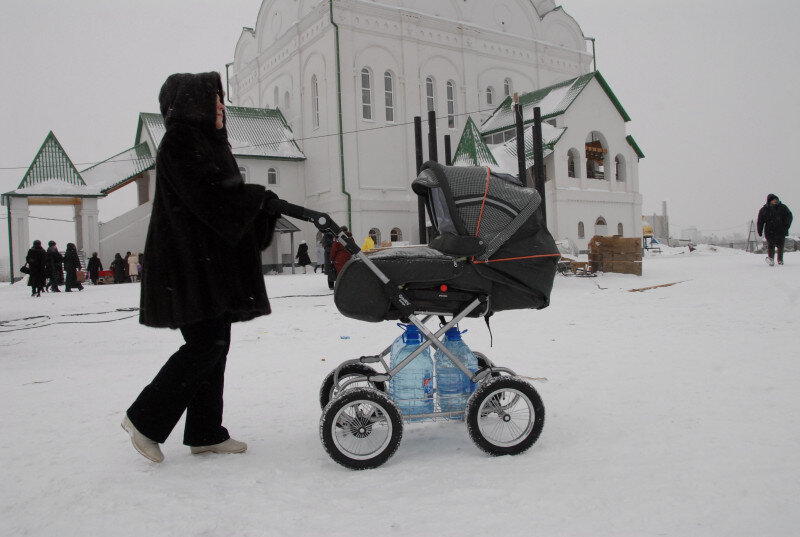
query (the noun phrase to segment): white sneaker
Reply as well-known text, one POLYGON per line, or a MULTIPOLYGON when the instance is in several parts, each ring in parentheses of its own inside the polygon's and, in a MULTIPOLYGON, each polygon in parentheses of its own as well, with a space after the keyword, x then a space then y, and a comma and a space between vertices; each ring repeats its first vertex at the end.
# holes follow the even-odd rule
POLYGON ((770 266, 774 266, 774 261, 772 258, 768 257, 765 258, 766 263, 770 266))
POLYGON ((121 424, 122 428, 130 435, 133 446, 141 455, 154 462, 159 463, 164 460, 164 456, 161 451, 158 443, 148 438, 138 431, 132 423, 126 414, 121 424))
POLYGON ((222 442, 217 444, 206 446, 193 446, 190 448, 192 454, 198 454, 208 452, 222 454, 227 454, 244 453, 247 449, 247 444, 230 438, 222 442))

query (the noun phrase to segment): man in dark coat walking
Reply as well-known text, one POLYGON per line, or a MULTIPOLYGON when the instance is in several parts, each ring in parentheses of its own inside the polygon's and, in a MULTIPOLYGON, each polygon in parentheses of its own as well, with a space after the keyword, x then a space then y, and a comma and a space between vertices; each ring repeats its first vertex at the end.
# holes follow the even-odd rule
POLYGON ((87 269, 89 273, 90 280, 92 281, 92 284, 97 285, 99 277, 99 272, 103 270, 102 264, 98 256, 97 252, 94 252, 89 260, 87 264, 87 269))
POLYGON ((267 200, 277 197, 260 185, 244 183, 230 148, 225 123, 222 82, 218 73, 170 75, 160 90, 159 102, 166 129, 157 153, 155 194, 144 253, 144 270, 141 287, 140 322, 148 326, 180 329, 186 343, 172 356, 127 411, 123 424, 138 452, 157 463, 163 460, 160 447, 186 410, 184 442, 195 453, 242 453, 248 446, 231 438, 226 428, 222 426, 224 374, 232 324, 271 313, 262 272, 260 252, 271 242, 277 216, 267 213, 267 200))
POLYGON ((783 265, 784 242, 792 222, 793 216, 791 212, 786 205, 782 204, 777 196, 770 193, 767 197, 767 202, 760 210, 758 214, 757 226, 757 230, 759 237, 764 236, 767 241, 768 254, 766 261, 770 266, 774 265, 775 251, 777 247, 777 259, 779 265, 783 265))

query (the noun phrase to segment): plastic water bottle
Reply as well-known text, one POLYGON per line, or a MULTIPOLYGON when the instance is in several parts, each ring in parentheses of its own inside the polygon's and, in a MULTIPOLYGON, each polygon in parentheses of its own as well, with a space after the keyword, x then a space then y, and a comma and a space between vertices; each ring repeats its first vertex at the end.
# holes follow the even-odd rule
MULTIPOLYGON (((441 350, 437 350, 434 356, 434 360, 436 368, 437 392, 439 397, 439 407, 442 412, 464 411, 469 396, 474 390, 476 386, 441 350)), ((474 374, 478 369, 478 361, 474 354, 464 342, 461 337, 461 333, 456 326, 447 330, 442 344, 455 355, 464 366, 474 374)))
MULTIPOLYGON (((389 396, 395 401, 402 413, 406 415, 430 413, 434 411, 433 388, 433 364, 429 348, 428 347, 390 380, 388 389, 389 396)), ((405 331, 392 345, 390 363, 392 369, 404 360, 422 344, 422 337, 417 327, 413 325, 400 325, 405 331)))

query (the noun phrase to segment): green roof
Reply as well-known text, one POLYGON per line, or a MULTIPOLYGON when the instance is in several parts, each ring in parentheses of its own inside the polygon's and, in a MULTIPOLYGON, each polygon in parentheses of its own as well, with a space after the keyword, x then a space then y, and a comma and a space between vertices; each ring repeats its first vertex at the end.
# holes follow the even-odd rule
POLYGON ((64 150, 52 131, 50 131, 36 155, 17 189, 24 189, 55 180, 77 186, 86 186, 85 182, 64 150))
MULTIPOLYGON (((234 156, 262 158, 277 160, 305 160, 305 156, 296 143, 291 129, 279 109, 274 109, 228 106, 226 110, 226 122, 228 137, 234 156)), ((136 143, 142 142, 142 133, 146 129, 154 146, 158 146, 166 131, 162 115, 153 113, 140 113, 136 137, 136 143)))
MULTIPOLYGON (((533 123, 534 115, 534 108, 539 106, 543 120, 563 114, 592 80, 596 80, 615 106, 625 122, 631 119, 600 73, 596 71, 522 95, 518 99, 523 108, 523 124, 533 123)), ((502 131, 515 127, 515 122, 512 97, 507 97, 481 126, 481 131, 484 135, 502 131)))
POLYGON ((105 194, 123 186, 143 172, 155 167, 155 161, 146 142, 142 142, 136 146, 111 157, 82 171, 81 174, 86 184, 97 187, 105 194))
POLYGON ((626 139, 629 144, 634 150, 637 155, 640 159, 645 157, 644 153, 643 153, 634 139, 631 135, 627 135, 626 139))
POLYGON ((465 127, 453 158, 453 165, 460 166, 484 166, 497 165, 497 162, 483 139, 481 134, 471 117, 468 117, 465 127))

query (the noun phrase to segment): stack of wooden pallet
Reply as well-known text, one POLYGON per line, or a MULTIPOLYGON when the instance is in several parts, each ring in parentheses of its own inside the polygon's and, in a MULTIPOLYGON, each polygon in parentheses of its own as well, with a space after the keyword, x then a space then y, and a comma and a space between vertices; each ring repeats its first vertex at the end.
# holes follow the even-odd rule
POLYGON ((617 236, 594 236, 589 243, 589 271, 594 272, 610 272, 627 274, 642 275, 642 261, 641 238, 624 238, 617 236))

